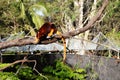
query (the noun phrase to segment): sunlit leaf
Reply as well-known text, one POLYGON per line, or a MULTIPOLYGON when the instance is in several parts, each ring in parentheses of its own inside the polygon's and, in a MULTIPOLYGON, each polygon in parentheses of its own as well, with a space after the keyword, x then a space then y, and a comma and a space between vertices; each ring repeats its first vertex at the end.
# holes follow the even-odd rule
POLYGON ((21 9, 20 17, 24 19, 25 19, 25 7, 23 3, 21 1, 20 4, 20 11, 21 9))
POLYGON ((3 68, 11 64, 7 63, 0 63, 0 68, 3 68))
POLYGON ((48 15, 47 12, 46 8, 44 6, 37 4, 32 5, 29 9, 29 13, 31 16, 32 20, 35 25, 36 29, 37 29, 41 28, 39 27, 42 26, 44 22, 44 18, 48 15))

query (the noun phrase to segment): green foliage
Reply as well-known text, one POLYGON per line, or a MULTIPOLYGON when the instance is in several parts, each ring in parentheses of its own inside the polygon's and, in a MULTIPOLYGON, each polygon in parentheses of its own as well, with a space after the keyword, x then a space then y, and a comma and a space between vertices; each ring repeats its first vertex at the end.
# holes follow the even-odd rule
MULTIPOLYGON (((23 66, 25 67, 21 66, 23 67, 19 70, 18 74, 16 74, 12 72, 0 72, 0 80, 43 80, 45 79, 41 76, 34 74, 32 68, 27 66, 23 66)), ((7 66, 5 65, 7 64, 2 64, 3 67, 7 66)), ((20 66, 15 67, 18 69, 19 67, 20 66)))
MULTIPOLYGON (((21 66, 23 67, 19 70, 18 74, 16 74, 12 72, 0 72, 0 80, 45 80, 42 76, 36 75, 33 71, 31 67, 25 66, 21 66)), ((20 66, 17 66, 16 69, 19 69, 20 66)), ((5 66, 7 65, 3 64, 1 65, 5 65, 5 66)))
POLYGON ((54 78, 59 78, 59 80, 64 80, 62 79, 67 80, 71 80, 69 79, 78 80, 84 80, 86 76, 86 71, 83 69, 78 69, 74 70, 67 65, 66 65, 62 62, 59 60, 57 61, 56 61, 54 66, 52 67, 53 66, 48 66, 43 69, 43 73, 44 71, 47 75, 51 76, 49 75, 54 76, 56 77, 54 78))
POLYGON ((65 19, 67 21, 68 20, 72 20, 73 21, 77 18, 75 17, 79 14, 75 14, 74 7, 73 8, 74 1, 72 0, 53 0, 55 1, 50 1, 46 3, 45 4, 49 14, 50 14, 50 17, 53 22, 57 25, 59 25, 63 27, 65 27, 66 23, 65 24, 65 19))
POLYGON ((106 34, 107 36, 115 45, 120 47, 120 31, 117 32, 115 28, 113 28, 110 32, 106 34))
POLYGON ((0 20, 0 34, 3 35, 7 35, 12 32, 16 29, 15 27, 16 23, 16 19, 19 14, 18 3, 13 2, 16 0, 10 1, 12 0, 0 0, 0 5, 3 5, 1 6, 0 7, 0 17, 1 15, 0 20))
POLYGON ((25 79, 32 80, 33 76, 32 78, 33 74, 31 67, 25 66, 26 67, 23 66, 20 70, 18 74, 17 74, 19 78, 25 78, 23 79, 27 80, 25 79))
POLYGON ((19 6, 20 10, 20 17, 23 19, 25 19, 26 14, 25 13, 25 7, 22 1, 20 1, 20 6, 19 4, 20 8, 19 6))
POLYGON ((113 1, 111 0, 109 3, 108 7, 107 8, 108 12, 107 16, 111 17, 114 16, 115 13, 120 11, 119 6, 120 8, 120 1, 118 0, 113 1))
POLYGON ((23 31, 26 33, 31 33, 32 36, 35 36, 35 30, 33 29, 37 28, 36 29, 40 28, 40 27, 43 23, 45 18, 47 15, 47 11, 45 7, 43 5, 35 3, 33 5, 32 1, 27 2, 22 0, 0 0, 0 5, 3 5, 1 6, 0 7, 0 17, 1 15, 0 20, 0 34, 4 36, 11 34, 13 34, 23 31), (44 17, 40 15, 39 16, 40 12, 42 12, 44 16, 44 17))
MULTIPOLYGON (((42 75, 43 73, 45 77, 39 75, 38 73, 38 75, 34 73, 32 68, 26 65, 18 66, 20 65, 14 66, 17 71, 18 69, 17 74, 13 72, 0 72, 0 80, 9 80, 7 79, 12 80, 47 80, 44 78, 46 77, 50 80, 72 80, 70 79, 75 80, 85 80, 86 74, 86 73, 85 69, 79 69, 81 68, 76 69, 72 69, 72 68, 65 64, 60 60, 56 60, 53 66, 48 66, 48 65, 43 68, 43 70, 42 75)), ((2 66, 1 68, 6 66, 9 64, 1 63, 0 66, 2 66)))
POLYGON ((105 33, 105 34, 108 33, 108 35, 111 31, 111 30, 115 28, 117 33, 120 29, 119 26, 120 21, 119 23, 119 19, 120 15, 119 14, 120 10, 119 6, 120 8, 120 0, 110 0, 108 5, 105 11, 106 14, 102 22, 100 23, 101 27, 101 31, 105 33))
MULTIPOLYGON (((23 65, 17 74, 18 78, 21 80, 47 80, 42 76, 38 75, 34 73, 32 68, 28 66, 24 65, 23 65)), ((18 66, 16 66, 17 71, 20 67, 19 64, 18 66)))
POLYGON ((0 68, 3 68, 9 65, 9 63, 0 63, 0 68))
POLYGON ((41 26, 42 26, 44 22, 44 18, 47 16, 47 12, 46 8, 42 5, 38 4, 33 4, 35 5, 30 6, 28 10, 29 13, 32 19, 32 21, 35 25, 35 26, 38 30, 40 27, 41 26))
POLYGON ((10 72, 0 72, 0 80, 20 80, 14 73, 10 72))

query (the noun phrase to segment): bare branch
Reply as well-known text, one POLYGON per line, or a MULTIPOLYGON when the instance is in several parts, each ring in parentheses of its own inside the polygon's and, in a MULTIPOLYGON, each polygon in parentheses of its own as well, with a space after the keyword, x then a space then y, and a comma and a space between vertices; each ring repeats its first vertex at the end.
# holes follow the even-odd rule
MULTIPOLYGON (((79 34, 84 32, 92 28, 94 23, 98 20, 106 7, 108 3, 108 0, 104 0, 102 6, 94 17, 92 18, 91 19, 88 23, 87 25, 82 28, 79 28, 75 30, 63 33, 62 35, 64 38, 68 38, 79 34)), ((31 44, 36 44, 35 41, 35 37, 26 37, 22 39, 16 39, 11 41, 1 42, 0 45, 0 49, 3 49, 8 47, 19 46, 31 44)), ((49 40, 41 41, 41 44, 46 44, 54 42, 61 38, 61 36, 55 35, 53 39, 49 40)))
MULTIPOLYGON (((2 68, 0 68, 0 72, 1 71, 9 67, 19 63, 22 63, 21 66, 26 62, 34 62, 33 70, 35 71, 41 76, 47 80, 48 80, 48 78, 40 73, 39 72, 36 68, 37 63, 36 60, 30 60, 26 59, 26 55, 23 60, 18 60, 12 63, 11 63, 8 65, 2 68)), ((19 68, 18 71, 19 73, 19 68)), ((20 66, 20 68, 21 68, 21 67, 20 66)))
POLYGON ((93 25, 100 17, 102 13, 106 7, 108 3, 108 0, 104 0, 102 7, 100 8, 96 15, 92 18, 91 19, 88 23, 87 25, 82 28, 79 28, 75 30, 68 32, 67 32, 62 35, 66 38, 77 35, 86 31, 93 27, 93 25))
POLYGON ((34 44, 35 42, 35 38, 33 37, 27 37, 20 39, 16 39, 8 41, 2 42, 0 44, 0 49, 2 49, 14 46, 21 46, 30 44, 34 44))
POLYGON ((9 67, 22 62, 22 63, 27 62, 36 62, 36 60, 30 60, 25 59, 21 60, 18 60, 12 63, 11 63, 5 67, 1 68, 0 67, 0 71, 1 71, 9 67))

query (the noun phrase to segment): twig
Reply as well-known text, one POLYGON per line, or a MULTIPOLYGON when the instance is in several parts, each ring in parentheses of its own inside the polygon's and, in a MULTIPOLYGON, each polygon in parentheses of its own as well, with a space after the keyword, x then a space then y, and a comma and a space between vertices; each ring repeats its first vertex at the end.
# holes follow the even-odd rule
POLYGON ((8 65, 2 68, 0 68, 0 72, 1 71, 15 64, 22 62, 27 62, 29 60, 19 60, 14 62, 12 63, 11 63, 8 65))
MULTIPOLYGON (((0 68, 0 72, 1 71, 11 66, 19 63, 22 62, 21 66, 25 63, 23 62, 34 62, 35 63, 33 69, 35 71, 41 76, 45 78, 47 80, 48 80, 48 78, 40 73, 39 72, 36 68, 35 68, 37 63, 36 60, 27 60, 26 57, 26 55, 23 60, 19 60, 12 63, 11 63, 3 68, 0 68)), ((21 67, 20 67, 16 74, 18 73, 21 68, 21 67)))
MULTIPOLYGON (((25 63, 23 62, 22 62, 19 68, 18 68, 16 73, 14 74, 17 75, 22 67, 22 65, 25 63)), ((27 56, 25 56, 23 60, 27 59, 27 56)))

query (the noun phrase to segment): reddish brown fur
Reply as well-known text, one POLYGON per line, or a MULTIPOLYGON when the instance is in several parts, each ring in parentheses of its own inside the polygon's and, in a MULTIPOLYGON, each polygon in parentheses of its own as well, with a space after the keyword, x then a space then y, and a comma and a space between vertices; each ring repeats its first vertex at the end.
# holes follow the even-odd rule
POLYGON ((43 40, 47 39, 48 34, 49 36, 49 37, 53 35, 54 34, 60 35, 63 42, 64 48, 63 63, 65 61, 66 57, 66 45, 64 37, 62 37, 60 32, 58 31, 57 30, 57 29, 54 24, 53 24, 49 22, 48 22, 44 24, 43 25, 39 30, 37 33, 36 38, 37 38, 35 42, 35 43, 39 43, 43 40))
POLYGON ((37 33, 36 37, 38 37, 36 38, 40 40, 38 41, 45 40, 46 39, 49 33, 50 33, 52 29, 54 30, 53 33, 54 35, 57 31, 57 30, 54 24, 53 24, 49 22, 48 22, 44 24, 43 25, 39 30, 37 33))

